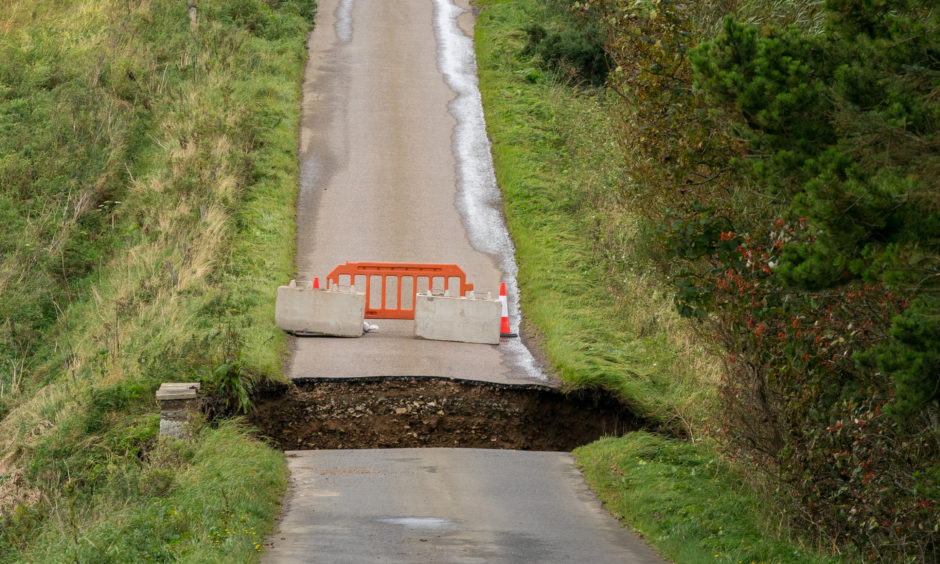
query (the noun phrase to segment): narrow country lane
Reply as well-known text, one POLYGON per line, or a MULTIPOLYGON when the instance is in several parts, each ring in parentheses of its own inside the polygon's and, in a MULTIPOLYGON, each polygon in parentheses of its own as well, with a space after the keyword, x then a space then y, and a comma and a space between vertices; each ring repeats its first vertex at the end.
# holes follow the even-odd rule
MULTIPOLYGON (((476 171, 461 166, 455 154, 459 142, 468 138, 454 136, 459 122, 451 112, 467 120, 439 67, 455 67, 451 81, 460 81, 461 60, 454 61, 455 39, 471 40, 437 9, 434 1, 373 2, 361 0, 325 0, 319 4, 316 29, 311 36, 305 85, 301 142, 301 186, 298 204, 298 273, 301 278, 323 277, 337 265, 350 261, 454 263, 464 269, 477 291, 497 294, 502 279, 514 286, 514 273, 504 271, 513 265, 510 244, 499 245, 499 236, 478 228, 478 247, 490 247, 498 253, 480 252, 471 245, 465 219, 458 211, 458 168, 464 185, 477 186, 476 171)), ((495 346, 415 340, 411 321, 378 320, 379 331, 357 339, 295 339, 289 373, 292 378, 388 376, 435 376, 509 382, 541 377, 528 352, 519 342, 495 346)), ((498 199, 485 210, 465 214, 475 222, 488 211, 498 219, 498 199)), ((461 26, 469 32, 468 10, 461 26)))
POLYGON ((288 453, 294 491, 286 516, 272 540, 275 548, 266 555, 265 562, 394 563, 609 563, 650 564, 663 562, 645 545, 620 527, 599 505, 567 453, 458 449, 392 449, 370 450, 295 451, 288 453))
MULTIPOLYGON (((298 203, 298 271, 301 278, 325 277, 334 266, 349 261, 431 262, 457 263, 479 291, 496 293, 501 280, 506 280, 516 301, 512 246, 502 224, 475 79, 472 44, 473 16, 465 0, 321 0, 315 30, 310 37, 301 134, 301 188, 298 203)), ((283 514, 261 560, 274 563, 325 562, 536 562, 649 563, 662 561, 604 510, 566 453, 437 448, 417 449, 288 451, 291 480, 283 514)), ((288 375, 295 380, 401 376, 425 376, 488 381, 503 384, 548 385, 528 350, 516 340, 496 346, 414 340, 411 321, 378 320, 379 331, 356 339, 294 338, 288 375)))

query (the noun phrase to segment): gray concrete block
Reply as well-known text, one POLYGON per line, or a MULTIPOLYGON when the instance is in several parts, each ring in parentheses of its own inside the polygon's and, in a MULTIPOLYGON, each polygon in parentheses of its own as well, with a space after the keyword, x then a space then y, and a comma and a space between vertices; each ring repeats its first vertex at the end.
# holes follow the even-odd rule
POLYGON ((417 294, 415 304, 415 336, 424 339, 490 344, 499 344, 501 305, 498 300, 438 296, 426 294, 417 294))
POLYGON ((364 293, 355 292, 354 288, 333 287, 328 290, 314 289, 310 283, 298 285, 292 280, 290 286, 280 286, 277 291, 275 322, 277 326, 283 330, 297 334, 348 337, 360 337, 363 333, 363 325, 366 301, 364 293))

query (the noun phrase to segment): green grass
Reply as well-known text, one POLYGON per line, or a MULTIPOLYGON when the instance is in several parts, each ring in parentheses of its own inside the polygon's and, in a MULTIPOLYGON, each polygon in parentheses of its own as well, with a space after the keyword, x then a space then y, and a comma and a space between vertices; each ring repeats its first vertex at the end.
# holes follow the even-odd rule
POLYGON ((620 395, 638 414, 679 433, 699 430, 713 399, 710 385, 717 381, 718 364, 696 345, 659 283, 644 270, 641 224, 622 210, 623 184, 618 147, 605 90, 567 84, 522 53, 527 39, 522 29, 534 19, 546 22, 544 9, 532 2, 480 3, 486 7, 480 15, 476 33, 481 89, 498 181, 502 190, 507 221, 516 246, 523 309, 529 330, 535 332, 555 371, 567 384, 577 387, 601 386, 620 395), (636 251, 618 256, 606 255, 611 239, 636 251))
POLYGON ((281 455, 260 443, 246 440, 244 429, 233 423, 225 423, 217 429, 202 428, 192 441, 183 442, 172 440, 157 442, 140 464, 117 464, 106 472, 112 473, 109 486, 86 502, 67 482, 64 495, 53 512, 56 526, 43 528, 21 556, 25 561, 44 562, 74 561, 83 562, 144 562, 185 560, 195 562, 222 562, 243 561, 262 551, 264 535, 269 533, 280 506, 278 494, 287 486, 287 471, 281 455))
POLYGON ((797 541, 787 538, 786 522, 774 522, 773 517, 762 515, 761 501, 743 483, 741 476, 707 450, 698 446, 639 432, 619 438, 606 438, 573 451, 586 478, 611 513, 642 535, 667 558, 676 562, 764 563, 787 562, 841 562, 799 545, 797 541))
POLYGON ((313 0, 199 2, 197 25, 191 25, 185 1, 161 0, 131 4, 114 0, 12 0, 0 14, 0 308, 0 544, 1 561, 249 561, 256 556, 255 539, 269 529, 287 478, 283 455, 251 438, 251 432, 232 423, 202 428, 189 442, 159 442, 154 392, 161 382, 201 380, 211 386, 215 367, 239 362, 235 377, 280 379, 285 338, 273 325, 274 288, 293 273, 300 84, 314 7, 313 0))
POLYGON ((631 187, 622 168, 622 149, 617 142, 616 125, 607 91, 566 81, 564 72, 542 68, 539 59, 523 54, 527 39, 524 29, 535 20, 547 28, 567 25, 560 13, 535 0, 481 1, 476 31, 481 93, 508 225, 515 244, 526 332, 534 334, 554 370, 569 387, 602 387, 618 395, 663 434, 694 439, 688 442, 641 433, 599 441, 574 451, 589 483, 624 524, 642 533, 657 550, 678 562, 830 562, 827 557, 802 548, 746 485, 746 479, 721 462, 706 427, 715 407, 714 390, 721 372, 720 363, 701 346, 690 328, 679 318, 662 281, 655 278, 644 249, 646 227, 629 209, 631 187))

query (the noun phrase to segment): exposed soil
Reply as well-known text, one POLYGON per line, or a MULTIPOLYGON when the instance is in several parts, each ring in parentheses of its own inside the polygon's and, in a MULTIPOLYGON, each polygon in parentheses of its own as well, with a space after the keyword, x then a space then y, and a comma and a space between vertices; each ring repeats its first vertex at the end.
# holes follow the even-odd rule
POLYGON ((396 378, 366 381, 311 381, 266 390, 254 398, 256 408, 250 418, 261 434, 271 439, 282 449, 342 449, 414 447, 452 447, 567 451, 606 435, 619 435, 641 427, 641 422, 621 404, 608 394, 594 391, 566 394, 551 388, 535 386, 515 387, 439 379, 396 378))

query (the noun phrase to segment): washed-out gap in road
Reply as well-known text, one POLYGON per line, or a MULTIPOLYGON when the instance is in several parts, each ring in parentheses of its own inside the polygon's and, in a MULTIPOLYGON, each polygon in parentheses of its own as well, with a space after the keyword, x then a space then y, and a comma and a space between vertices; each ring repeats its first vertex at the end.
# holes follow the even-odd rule
POLYGON ((406 378, 396 377, 333 381, 320 379, 299 381, 286 385, 272 385, 258 392, 254 399, 256 408, 249 418, 260 434, 282 449, 345 449, 441 447, 568 451, 608 435, 618 436, 643 426, 643 422, 615 398, 604 391, 586 390, 566 393, 554 388, 536 385, 524 386, 434 378, 406 378))
MULTIPOLYGON (((340 383, 321 378, 307 381, 294 375, 294 386, 276 386, 256 397, 258 409, 252 419, 255 425, 281 448, 356 448, 433 446, 546 450, 568 450, 606 435, 618 435, 637 428, 640 424, 632 413, 604 391, 581 391, 570 396, 537 382, 547 380, 526 346, 516 339, 502 340, 503 360, 529 378, 535 385, 515 385, 513 390, 504 386, 439 378, 406 378, 395 381, 383 378, 356 378, 340 383)), ((496 180, 479 89, 472 37, 462 30, 458 20, 470 12, 448 0, 433 1, 433 26, 437 44, 437 67, 454 96, 447 107, 455 122, 450 145, 455 158, 457 190, 455 204, 472 248, 493 257, 507 282, 512 326, 518 328, 521 316, 513 245, 502 214, 501 194, 496 180)), ((340 0, 336 8, 335 35, 342 45, 352 41, 354 0, 340 0)))

